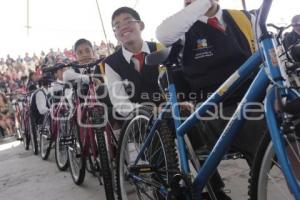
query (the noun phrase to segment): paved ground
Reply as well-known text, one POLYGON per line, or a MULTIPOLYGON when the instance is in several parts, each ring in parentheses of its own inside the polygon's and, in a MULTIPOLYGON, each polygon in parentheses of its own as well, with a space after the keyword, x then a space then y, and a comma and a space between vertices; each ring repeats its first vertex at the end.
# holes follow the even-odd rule
MULTIPOLYGON (((56 166, 53 151, 50 157, 49 161, 43 161, 39 156, 35 156, 29 151, 25 151, 22 144, 17 141, 2 140, 0 143, 0 199, 3 200, 96 200, 105 200, 103 187, 99 186, 98 180, 89 174, 88 173, 84 183, 82 186, 78 186, 73 183, 69 172, 60 172, 56 166)), ((230 191, 229 195, 235 200, 247 200, 247 187, 248 171, 246 163, 242 160, 238 160, 236 161, 228 161, 222 163, 222 173, 227 187, 230 191)))

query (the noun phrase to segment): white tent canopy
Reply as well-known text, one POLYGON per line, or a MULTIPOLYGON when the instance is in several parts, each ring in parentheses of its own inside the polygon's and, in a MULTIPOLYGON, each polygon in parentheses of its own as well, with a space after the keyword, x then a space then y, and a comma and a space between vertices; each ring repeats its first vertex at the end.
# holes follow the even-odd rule
MULTIPOLYGON (((96 3, 96 0, 41 0, 37 1, 29 0, 0 0, 0 22, 2 26, 0 41, 1 45, 0 52, 0 57, 6 57, 6 54, 10 54, 14 57, 18 55, 24 56, 25 51, 38 53, 42 50, 47 51, 51 48, 56 49, 71 48, 73 43, 79 38, 83 37, 99 44, 105 38, 103 32, 96 3), (27 19, 27 1, 29 3, 28 22, 27 19), (28 37, 26 26, 30 26, 30 32, 28 37)), ((107 33, 107 38, 114 43, 116 43, 111 27, 111 15, 115 9, 121 6, 127 6, 134 7, 140 14, 146 25, 143 36, 146 40, 155 39, 155 30, 157 26, 163 19, 181 9, 183 5, 183 0, 112 0, 98 0, 103 20, 103 23, 107 33)), ((288 23, 293 15, 300 13, 299 6, 296 6, 299 0, 274 0, 273 6, 270 15, 270 21, 277 23, 288 23)), ((263 0, 218 0, 223 8, 230 8, 243 9, 244 5, 249 10, 258 8, 263 0)))

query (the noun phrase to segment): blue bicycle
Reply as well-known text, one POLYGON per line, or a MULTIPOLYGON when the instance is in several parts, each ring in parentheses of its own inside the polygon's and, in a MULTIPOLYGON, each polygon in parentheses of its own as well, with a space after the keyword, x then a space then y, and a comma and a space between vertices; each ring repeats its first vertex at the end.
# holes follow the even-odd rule
POLYGON ((273 0, 264 0, 258 14, 256 27, 260 27, 262 34, 259 40, 259 51, 255 53, 197 109, 185 121, 181 121, 179 108, 176 96, 176 91, 171 74, 172 67, 174 63, 166 61, 172 53, 172 48, 148 55, 145 61, 150 65, 165 63, 168 80, 167 101, 157 118, 153 118, 152 112, 146 109, 138 109, 131 114, 130 118, 124 125, 120 139, 117 160, 117 190, 119 199, 127 200, 132 199, 202 199, 202 192, 205 186, 212 200, 217 199, 214 194, 209 179, 216 169, 233 142, 246 119, 244 114, 252 103, 258 101, 261 95, 265 95, 264 104, 265 117, 269 134, 264 138, 260 144, 252 166, 249 191, 250 199, 257 199, 261 200, 270 199, 300 199, 300 133, 295 130, 295 122, 300 112, 300 98, 298 92, 291 87, 285 77, 285 72, 282 68, 276 52, 275 41, 272 35, 267 31, 265 23, 273 0), (240 86, 247 77, 258 69, 259 65, 260 69, 249 88, 203 165, 199 161, 186 133, 190 128, 199 122, 206 112, 221 102, 239 86, 240 86), (196 176, 192 176, 192 166, 197 172, 196 176), (174 124, 175 130, 170 129, 170 121, 174 124), (179 167, 177 155, 180 161, 180 169, 179 167))

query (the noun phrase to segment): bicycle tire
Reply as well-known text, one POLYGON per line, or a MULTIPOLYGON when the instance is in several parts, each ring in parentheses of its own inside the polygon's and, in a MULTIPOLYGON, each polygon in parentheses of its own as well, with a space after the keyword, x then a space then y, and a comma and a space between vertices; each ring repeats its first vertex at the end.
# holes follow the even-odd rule
POLYGON ((29 123, 23 122, 27 124, 24 124, 24 130, 22 132, 22 140, 25 150, 29 150, 30 142, 29 126, 29 123))
POLYGON ((68 158, 68 149, 67 145, 61 145, 61 136, 67 134, 62 134, 62 131, 66 131, 64 132, 67 133, 67 126, 63 127, 62 128, 62 123, 65 123, 66 126, 68 122, 59 121, 57 122, 58 124, 56 130, 57 132, 55 140, 55 158, 56 164, 59 170, 61 171, 65 171, 67 170, 69 165, 68 158), (65 159, 63 159, 62 154, 62 149, 66 150, 65 151, 63 156, 65 156, 65 159))
POLYGON ((37 136, 37 132, 36 128, 37 128, 35 123, 34 120, 33 121, 31 117, 29 124, 30 140, 32 148, 33 153, 36 155, 38 155, 39 151, 38 153, 38 145, 37 136))
POLYGON ((74 119, 72 120, 73 124, 71 124, 69 133, 71 133, 69 135, 73 137, 73 144, 68 146, 68 152, 67 150, 69 163, 70 168, 70 172, 74 183, 77 185, 79 185, 83 183, 85 176, 86 160, 83 156, 83 147, 80 139, 79 126, 76 121, 76 119, 74 119), (79 167, 78 172, 75 171, 75 167, 74 163, 76 157, 76 159, 79 158, 79 162, 81 163, 79 167), (74 155, 71 155, 72 150, 75 154, 75 158, 74 158, 73 159, 74 155), (73 131, 76 130, 76 132, 70 132, 71 131, 73 131), (80 152, 76 152, 74 151, 78 151, 80 152))
POLYGON ((53 141, 52 137, 51 126, 51 119, 48 114, 48 116, 46 116, 42 126, 42 128, 39 135, 40 135, 40 153, 41 157, 43 160, 47 160, 50 154, 51 149, 53 141), (48 144, 46 143, 47 141, 48 143, 48 144))
MULTIPOLYGON (((137 185, 136 185, 128 189, 128 194, 132 196, 128 196, 125 187, 129 185, 130 181, 127 183, 123 182, 131 179, 125 176, 124 168, 126 164, 126 152, 128 148, 128 137, 130 134, 130 130, 134 125, 135 121, 138 123, 139 118, 144 121, 145 125, 145 129, 148 125, 149 121, 151 117, 151 113, 147 110, 143 109, 139 109, 134 115, 131 120, 128 120, 123 127, 117 153, 116 168, 117 195, 119 200, 136 199, 141 199, 141 193, 137 185), (136 194, 132 193, 136 192, 136 194)), ((158 156, 152 156, 151 159, 147 159, 147 152, 149 149, 149 155, 154 150, 159 148, 150 148, 145 151, 145 162, 149 162, 151 166, 151 162, 164 164, 162 168, 165 168, 165 175, 166 179, 165 183, 169 186, 175 174, 179 173, 178 164, 178 160, 175 148, 174 136, 171 133, 166 121, 162 121, 160 125, 156 134, 158 140, 153 139, 153 145, 159 143, 161 146, 161 152, 159 152, 158 156), (160 155, 162 155, 164 159, 164 163, 158 162, 157 158, 161 158, 160 155)), ((159 193, 158 189, 152 190, 150 195, 154 195, 153 199, 169 199, 169 193, 166 197, 159 193)), ((160 184, 159 180, 163 179, 162 176, 158 177, 157 178, 156 174, 150 178, 152 178, 160 184)), ((145 140, 139 140, 142 142, 145 140)), ((139 129, 143 131, 145 130, 139 129)))
MULTIPOLYGON (((286 183, 283 174, 279 174, 276 172, 279 171, 273 168, 277 166, 276 160, 277 161, 272 144, 272 140, 271 142, 270 137, 267 133, 263 139, 260 144, 256 155, 254 161, 250 174, 249 185, 249 190, 248 194, 250 200, 264 200, 273 199, 271 200, 293 199, 292 194, 290 194, 286 183), (273 181, 271 184, 268 184, 268 179, 273 179, 271 178, 274 173, 276 173, 276 182, 273 181), (272 183, 273 184, 280 184, 276 188, 274 192, 272 183), (269 186, 271 191, 269 193, 268 191, 269 186), (281 175, 282 179, 278 176, 281 175), (280 181, 283 180, 284 184, 280 181), (287 193, 284 191, 288 191, 287 193), (282 198, 285 196, 286 198, 282 198)), ((280 169, 280 166, 277 167, 280 169)), ((299 140, 298 143, 299 145, 299 140)))
MULTIPOLYGON (((115 199, 114 194, 113 180, 112 171, 112 164, 110 159, 109 158, 107 148, 106 141, 104 133, 104 128, 93 128, 94 134, 96 135, 97 141, 98 154, 100 162, 100 167, 102 172, 100 175, 100 172, 98 176, 102 176, 104 184, 106 199, 113 200, 115 199)), ((93 114, 93 122, 95 125, 101 123, 103 117, 99 111, 94 111, 93 114)))

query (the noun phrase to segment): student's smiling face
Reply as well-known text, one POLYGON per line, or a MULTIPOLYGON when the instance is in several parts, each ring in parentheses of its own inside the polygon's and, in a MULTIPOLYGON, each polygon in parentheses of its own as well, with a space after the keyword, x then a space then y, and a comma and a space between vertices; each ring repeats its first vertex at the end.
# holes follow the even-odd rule
POLYGON ((144 24, 142 21, 134 19, 130 14, 126 13, 120 13, 122 14, 116 16, 113 21, 112 24, 115 35, 118 41, 124 44, 132 42, 136 40, 141 40, 141 32, 144 28, 144 24))

